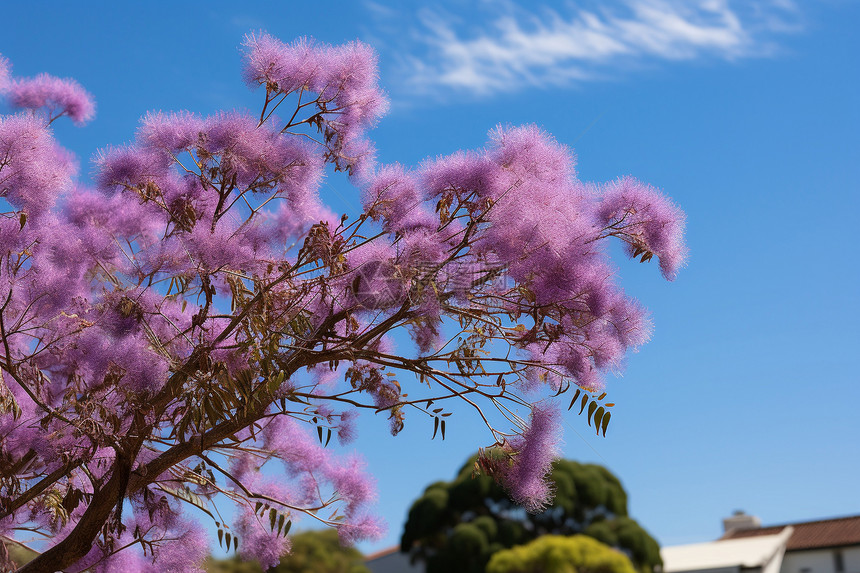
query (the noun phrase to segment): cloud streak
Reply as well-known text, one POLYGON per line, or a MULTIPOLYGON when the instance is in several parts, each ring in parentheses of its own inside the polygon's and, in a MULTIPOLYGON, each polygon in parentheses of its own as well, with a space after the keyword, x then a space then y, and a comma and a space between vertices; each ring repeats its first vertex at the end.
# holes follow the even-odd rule
POLYGON ((410 50, 401 59, 410 84, 418 92, 437 92, 441 89, 484 95, 513 91, 526 87, 549 87, 608 77, 624 67, 644 62, 691 60, 702 58, 734 59, 769 53, 773 50, 773 35, 797 29, 797 10, 786 0, 747 2, 740 8, 732 7, 727 0, 629 0, 621 4, 600 4, 591 9, 574 7, 563 12, 555 9, 527 10, 512 3, 493 4, 494 15, 465 19, 440 10, 424 10, 417 15, 419 24, 411 39, 422 48, 420 54, 410 50))

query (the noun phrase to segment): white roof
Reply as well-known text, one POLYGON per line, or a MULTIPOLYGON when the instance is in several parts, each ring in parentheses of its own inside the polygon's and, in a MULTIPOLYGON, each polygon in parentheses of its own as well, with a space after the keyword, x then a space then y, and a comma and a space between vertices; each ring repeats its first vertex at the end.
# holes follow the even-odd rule
POLYGON ((741 567, 764 567, 770 564, 769 571, 776 565, 775 571, 779 571, 779 565, 788 539, 793 531, 793 527, 787 527, 777 534, 668 547, 662 548, 663 571, 667 573, 741 567), (768 563, 777 556, 779 563, 768 563))

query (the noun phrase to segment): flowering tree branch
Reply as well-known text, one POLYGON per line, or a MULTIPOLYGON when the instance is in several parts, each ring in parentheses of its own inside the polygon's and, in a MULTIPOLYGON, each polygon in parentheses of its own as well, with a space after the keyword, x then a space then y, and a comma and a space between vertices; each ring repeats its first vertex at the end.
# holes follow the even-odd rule
POLYGON ((266 90, 260 114, 224 113, 205 118, 189 113, 147 115, 132 144, 99 152, 95 189, 74 184, 76 161, 55 141, 50 126, 61 116, 83 124, 94 115, 92 99, 77 82, 44 76, 13 79, 7 61, 0 59, 0 91, 18 112, 0 117, 0 422, 0 541, 36 532, 49 538, 42 554, 18 571, 155 571, 197 568, 208 550, 201 527, 182 513, 184 504, 201 510, 215 522, 219 541, 268 567, 289 549, 289 525, 303 514, 335 526, 344 542, 377 536, 381 527, 368 509, 374 490, 359 458, 340 458, 326 447, 333 436, 349 442, 358 410, 387 414, 393 435, 403 429, 408 411, 422 414, 444 440, 451 401, 465 403, 486 424, 489 438, 478 465, 507 488, 515 501, 537 512, 552 496, 545 478, 553 459, 560 412, 550 400, 577 385, 573 400, 604 433, 610 417, 602 392, 604 374, 650 334, 646 312, 618 288, 602 244, 616 237, 642 262, 658 257, 663 275, 672 280, 684 261, 683 214, 657 191, 628 177, 599 187, 577 180, 571 152, 534 126, 495 129, 486 149, 433 159, 414 169, 376 163, 368 132, 387 106, 376 82, 375 55, 360 42, 334 48, 302 40, 287 45, 268 35, 248 37, 243 75, 249 86, 266 90), (344 171, 360 192, 363 211, 355 220, 329 212, 318 197, 321 179, 332 172, 344 171), (237 504, 237 518, 227 524, 215 504, 225 500, 237 504), (261 468, 278 462, 289 479, 275 479, 261 468))

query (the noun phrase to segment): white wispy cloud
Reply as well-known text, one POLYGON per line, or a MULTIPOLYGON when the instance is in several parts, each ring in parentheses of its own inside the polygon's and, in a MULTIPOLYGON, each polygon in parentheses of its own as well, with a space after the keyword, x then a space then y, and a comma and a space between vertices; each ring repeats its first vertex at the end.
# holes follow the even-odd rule
POLYGON ((774 48, 773 35, 797 29, 799 15, 791 0, 748 0, 736 7, 727 0, 628 0, 622 3, 603 3, 591 7, 569 6, 565 9, 525 8, 511 2, 486 3, 482 12, 465 18, 440 8, 418 11, 416 26, 407 36, 414 49, 401 49, 403 68, 412 87, 420 91, 436 91, 440 88, 483 95, 516 90, 524 87, 567 85, 573 82, 610 76, 626 65, 649 61, 688 60, 711 57, 733 59, 768 53, 774 48))

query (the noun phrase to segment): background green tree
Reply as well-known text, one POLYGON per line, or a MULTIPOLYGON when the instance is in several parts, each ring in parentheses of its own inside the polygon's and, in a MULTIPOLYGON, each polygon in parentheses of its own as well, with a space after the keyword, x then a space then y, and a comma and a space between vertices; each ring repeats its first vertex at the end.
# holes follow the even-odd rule
POLYGON ((635 573, 635 569, 628 558, 618 551, 587 536, 577 535, 569 537, 553 535, 546 535, 527 544, 495 553, 490 560, 485 573, 581 573, 635 573))
MULTIPOLYGON (((332 529, 301 532, 291 537, 292 546, 290 554, 282 557, 279 566, 268 569, 266 573, 371 573, 364 565, 364 555, 355 548, 342 546, 339 541, 337 531, 332 529)), ((262 573, 262 569, 256 561, 243 562, 237 558, 226 560, 210 560, 206 566, 208 573, 262 573)))
POLYGON ((551 477, 556 493, 553 504, 541 513, 531 515, 511 500, 505 492, 492 478, 482 475, 475 477, 476 455, 462 467, 454 481, 432 483, 411 507, 401 540, 401 550, 426 563, 428 573, 455 571, 482 573, 492 555, 503 549, 525 544, 547 534, 566 535, 582 534, 619 549, 628 556, 638 570, 649 573, 662 563, 657 542, 634 520, 628 516, 626 492, 617 477, 602 466, 565 460, 554 461, 551 477))

